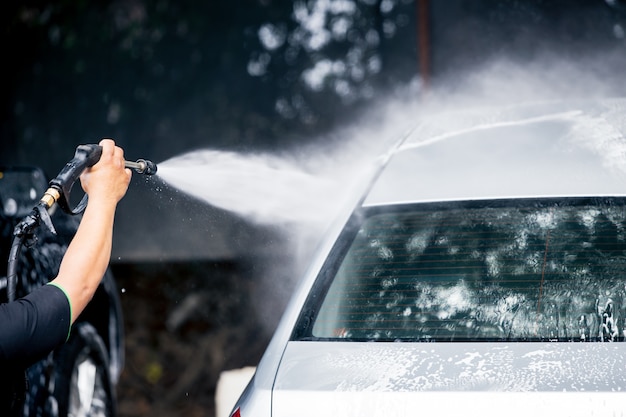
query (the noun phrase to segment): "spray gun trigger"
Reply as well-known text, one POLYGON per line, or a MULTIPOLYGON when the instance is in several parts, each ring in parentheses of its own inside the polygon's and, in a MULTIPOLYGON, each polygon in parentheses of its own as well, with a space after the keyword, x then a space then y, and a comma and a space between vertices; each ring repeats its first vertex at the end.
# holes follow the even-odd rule
POLYGON ((54 227, 48 211, 46 208, 40 205, 38 206, 37 206, 39 213, 40 218, 44 224, 50 232, 56 235, 56 231, 54 227))

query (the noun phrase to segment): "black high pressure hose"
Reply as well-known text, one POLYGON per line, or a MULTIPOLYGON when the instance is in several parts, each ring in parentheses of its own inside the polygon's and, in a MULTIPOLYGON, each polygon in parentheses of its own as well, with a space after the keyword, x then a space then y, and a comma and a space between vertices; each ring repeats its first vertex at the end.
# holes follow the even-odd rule
MULTIPOLYGON (((7 271, 7 299, 10 303, 16 299, 17 277, 17 263, 20 250, 26 238, 31 238, 36 228, 43 222, 51 232, 56 233, 49 215, 49 210, 57 203, 67 214, 74 215, 84 212, 87 202, 87 194, 74 209, 69 206, 71 188, 84 170, 96 164, 100 159, 103 147, 93 144, 78 146, 73 159, 69 161, 56 177, 50 181, 49 186, 39 202, 27 216, 15 226, 13 233, 14 238, 10 250, 7 271)), ((153 175, 157 172, 157 165, 148 160, 140 159, 135 162, 125 161, 126 168, 134 169, 138 174, 153 175)))
POLYGON ((19 236, 15 235, 14 236, 10 250, 8 261, 7 274, 7 301, 10 302, 14 301, 16 297, 17 277, 17 264, 19 253, 25 237, 22 235, 19 236))

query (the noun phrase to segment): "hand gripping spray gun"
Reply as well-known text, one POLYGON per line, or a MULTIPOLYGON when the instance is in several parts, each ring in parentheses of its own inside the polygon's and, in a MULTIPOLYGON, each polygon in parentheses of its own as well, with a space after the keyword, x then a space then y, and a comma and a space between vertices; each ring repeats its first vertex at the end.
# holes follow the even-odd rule
MULTIPOLYGON (((7 297, 9 302, 14 301, 15 297, 17 282, 16 266, 20 248, 27 237, 32 239, 34 230, 43 222, 52 233, 56 233, 50 217, 49 212, 56 203, 68 214, 75 215, 83 212, 87 204, 87 195, 85 195, 75 208, 70 208, 70 193, 73 186, 84 170, 96 164, 100 159, 102 152, 102 147, 96 144, 78 145, 73 159, 69 161, 56 177, 49 182, 49 187, 31 213, 15 226, 13 233, 14 237, 9 256, 7 279, 7 297)), ((153 175, 157 172, 157 165, 148 160, 140 159, 135 162, 125 160, 125 168, 134 169, 138 174, 153 175)))

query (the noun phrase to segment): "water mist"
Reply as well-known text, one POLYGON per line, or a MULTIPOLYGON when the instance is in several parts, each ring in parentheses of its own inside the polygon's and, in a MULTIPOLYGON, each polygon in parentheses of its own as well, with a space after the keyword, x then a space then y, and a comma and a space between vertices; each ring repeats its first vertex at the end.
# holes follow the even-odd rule
MULTIPOLYGON (((509 106, 525 102, 605 96, 623 92, 623 83, 609 78, 606 73, 581 64, 582 59, 573 62, 550 56, 545 60, 540 57, 536 61, 522 63, 504 58, 488 63, 475 71, 457 74, 449 80, 439 80, 438 88, 425 93, 409 87, 391 98, 380 98, 376 106, 357 123, 336 131, 319 141, 326 144, 325 148, 306 145, 293 154, 249 154, 204 149, 190 152, 159 163, 158 176, 169 185, 213 206, 236 214, 254 223, 289 227, 285 228, 290 252, 275 255, 281 260, 271 262, 270 273, 264 273, 259 286, 263 291, 259 303, 268 305, 288 294, 285 279, 295 282, 310 258, 312 246, 302 242, 305 238, 314 243, 322 237, 326 226, 338 212, 355 202, 363 181, 375 168, 378 156, 389 150, 419 120, 428 120, 432 128, 431 137, 464 128, 463 112, 469 110, 479 113, 481 108, 488 107, 504 110, 509 106), (298 249, 302 243, 306 249, 298 249)), ((588 59, 593 63, 600 57, 598 52, 588 59)), ((487 118, 485 124, 494 122, 487 118)))
POLYGON ((303 223, 316 223, 328 219, 332 214, 332 206, 328 201, 335 201, 339 196, 340 180, 317 173, 307 172, 294 161, 267 154, 241 154, 227 151, 207 150, 197 150, 175 157, 159 164, 159 174, 165 182, 186 193, 219 208, 235 213, 253 222, 266 224, 303 223))

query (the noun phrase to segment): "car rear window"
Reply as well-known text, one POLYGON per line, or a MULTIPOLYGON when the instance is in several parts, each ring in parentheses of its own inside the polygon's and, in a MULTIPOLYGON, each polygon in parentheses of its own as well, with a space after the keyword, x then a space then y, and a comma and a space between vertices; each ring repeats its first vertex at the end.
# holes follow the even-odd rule
POLYGON ((520 200, 399 206, 372 209, 365 213, 363 220, 343 237, 344 244, 338 244, 329 264, 320 276, 312 294, 323 295, 310 297, 294 337, 301 340, 448 341, 623 341, 625 333, 624 318, 624 300, 626 293, 626 218, 623 199, 561 199, 557 200, 520 200))

